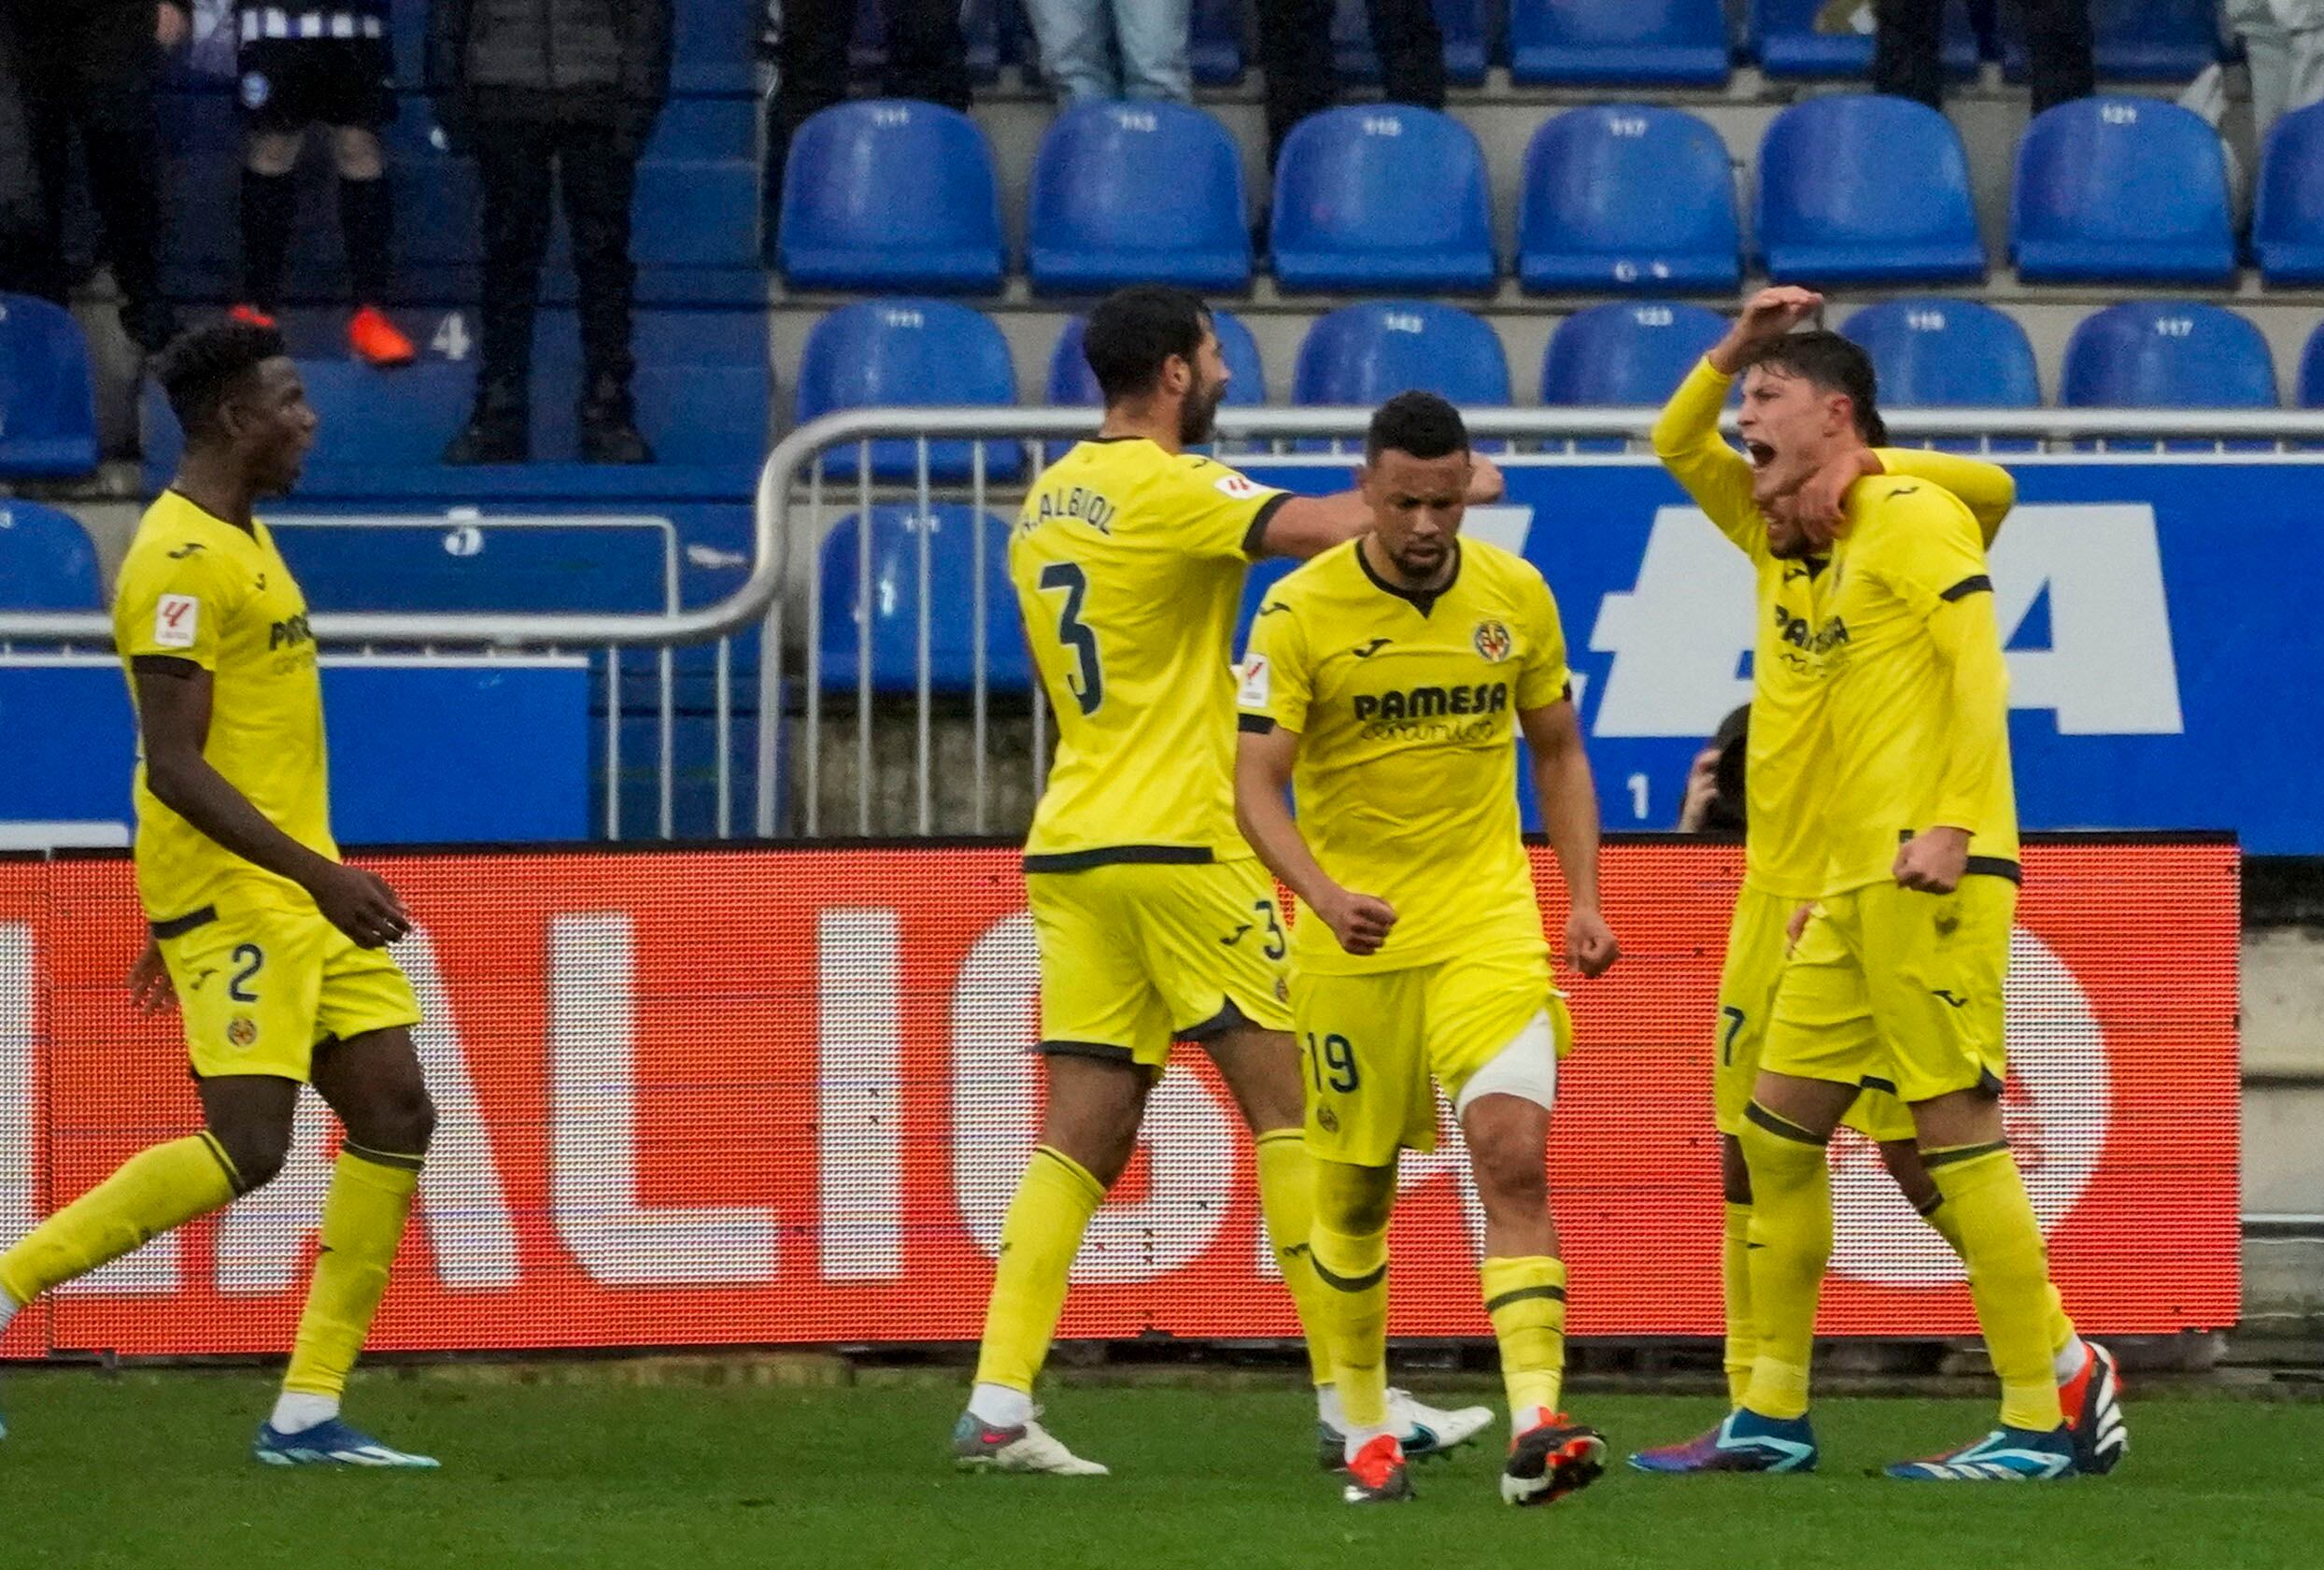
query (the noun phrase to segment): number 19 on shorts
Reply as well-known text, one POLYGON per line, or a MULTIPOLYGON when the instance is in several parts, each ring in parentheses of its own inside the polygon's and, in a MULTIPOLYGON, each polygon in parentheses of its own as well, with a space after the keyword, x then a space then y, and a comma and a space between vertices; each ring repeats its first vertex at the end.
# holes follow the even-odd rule
POLYGON ((1311 1031, 1303 1037, 1303 1052, 1314 1090, 1319 1096, 1327 1090, 1340 1094, 1352 1094, 1360 1087, 1360 1073, 1349 1038, 1334 1033, 1318 1036, 1311 1031))

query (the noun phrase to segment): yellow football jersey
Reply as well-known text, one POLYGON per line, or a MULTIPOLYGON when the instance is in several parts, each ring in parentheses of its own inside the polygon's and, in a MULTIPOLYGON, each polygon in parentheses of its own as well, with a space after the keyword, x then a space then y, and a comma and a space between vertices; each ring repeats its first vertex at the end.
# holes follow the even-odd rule
POLYGON ((1546 942, 1520 826, 1514 770, 1517 711, 1550 706, 1570 692, 1566 642, 1553 599, 1539 572, 1523 559, 1481 541, 1462 540, 1452 582, 1438 594, 1414 594, 1379 577, 1354 541, 1331 549, 1281 581, 1258 614, 1242 670, 1239 706, 1245 725, 1277 724, 1301 736, 1293 784, 1301 831, 1324 870, 1342 886, 1387 900, 1399 918, 1379 953, 1350 956, 1320 918, 1294 924, 1293 965, 1317 974, 1350 974, 1432 964, 1456 953, 1546 942))
MULTIPOLYGON (((2019 839, 2005 719, 1980 739, 1980 717, 1956 714, 1953 669, 1942 656, 1933 619, 1958 601, 1979 595, 1990 609, 1991 585, 1977 528, 1966 507, 1948 491, 1920 479, 1882 476, 1858 483, 1849 497, 1849 530, 1835 553, 1823 619, 1814 639, 1830 661, 1826 714, 1833 766, 1822 827, 1829 853, 1824 892, 1833 895, 1890 879, 1900 842, 1939 823, 1971 829, 1971 870, 2018 876, 2019 839), (1940 797, 1965 744, 1977 746, 1961 799, 1940 805, 1940 797)), ((1990 610, 1980 635, 1990 640, 1991 699, 2005 717, 2007 679, 1990 610)))
MULTIPOLYGON (((1822 711, 1823 663, 1811 634, 1825 618, 1826 563, 1822 559, 1778 559, 1768 549, 1765 520, 1753 500, 1751 464, 1721 436, 1717 423, 1733 381, 1701 360, 1663 411, 1653 431, 1654 450, 1670 473, 1727 538, 1750 559, 1756 573, 1758 619, 1753 649, 1753 686, 1746 768, 1746 886, 1795 900, 1813 898, 1823 887, 1827 850, 1821 827, 1821 786, 1829 779, 1822 711)), ((1949 490, 1970 508, 1989 543, 2015 501, 2015 483, 2005 470, 1974 459, 1911 448, 1880 448, 1878 453, 1888 474, 1919 477, 1949 490)))
POLYGON ((1233 636, 1247 562, 1285 493, 1263 487, 1206 457, 1170 454, 1143 437, 1080 442, 1035 481, 1009 543, 1009 566, 1036 667, 1059 727, 1056 757, 1027 842, 1027 870, 1068 870, 1110 860, 1204 861, 1251 856, 1233 816, 1233 636))
MULTIPOLYGON (((120 569, 113 612, 116 644, 125 663, 141 655, 188 659, 212 673, 215 686, 205 758, 270 821, 300 843, 335 860, 338 853, 330 832, 326 757, 318 663, 304 597, 262 522, 247 530, 215 517, 175 491, 165 491, 144 515, 120 569)), ((148 787, 141 748, 135 790, 137 823, 135 856, 140 897, 150 918, 163 922, 215 903, 222 894, 251 902, 309 901, 302 889, 224 849, 154 798, 148 787)))

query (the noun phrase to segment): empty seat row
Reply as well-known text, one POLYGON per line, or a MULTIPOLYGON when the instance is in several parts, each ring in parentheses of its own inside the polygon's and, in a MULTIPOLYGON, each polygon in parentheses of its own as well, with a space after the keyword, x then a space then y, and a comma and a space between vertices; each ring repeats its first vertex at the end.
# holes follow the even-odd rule
MULTIPOLYGON (((931 105, 890 100, 840 106, 812 119, 792 144, 780 224, 780 263, 794 289, 970 292, 998 289, 1010 262, 990 146, 969 118, 931 105)), ((1980 281, 1987 272, 1963 141, 1946 117, 1914 102, 1871 94, 1812 98, 1776 116, 1761 144, 1752 212, 1755 249, 1777 280, 1838 285, 1980 281)), ((1571 110, 1545 120, 1527 147, 1518 222, 1517 276, 1535 291, 1723 292, 1740 280, 1743 246, 1733 167, 1719 134, 1697 117, 1671 108, 1616 104, 1571 110)), ((1277 171, 1269 241, 1276 280, 1288 290, 1487 292, 1500 277, 1485 160, 1474 134, 1446 114, 1386 104, 1338 108, 1307 119, 1287 138, 1277 171)), ((1183 105, 1082 105, 1053 123, 1034 160, 1028 195, 1028 272, 1036 291, 1084 295, 1141 280, 1226 292, 1246 287, 1254 268, 1240 151, 1216 120, 1183 105)), ((2238 265, 2221 141, 2191 110, 2151 99, 2100 98, 2058 106, 2034 120, 2019 149, 2010 245, 2020 276, 2032 281, 2230 282, 2238 265)), ((2260 181, 2257 245, 2268 276, 2303 282, 2324 276, 2324 105, 2286 116, 2272 133, 2260 181)))
MULTIPOLYGON (((999 327, 974 309, 937 299, 901 299, 861 303, 829 313, 811 329, 799 364, 797 422, 845 409, 887 405, 1003 407, 1015 403, 1016 368, 999 327)), ((2133 302, 2099 310, 2078 325, 2066 351, 2058 401, 2067 407, 2274 407, 2275 368, 2265 339, 2247 318, 2216 305, 2188 302, 2133 302)), ((1291 403, 1305 406, 1369 405, 1408 388, 1422 387, 1472 408, 1512 404, 1513 382, 1499 334, 1481 318, 1442 302, 1386 301, 1344 307, 1315 319, 1300 346, 1289 389, 1291 403)), ((2042 401, 2034 353, 2021 327, 2007 315, 1970 300, 1912 297, 1863 307, 1840 327, 1873 357, 1884 403, 1892 407, 2038 407, 2042 401)), ((1538 383, 1539 402, 1552 407, 1659 404, 1726 328, 1726 318, 1701 306, 1673 302, 1623 302, 1593 307, 1561 320, 1546 346, 1538 383)), ((985 477, 998 482, 1025 473, 1020 442, 930 440, 928 470, 934 484, 971 479, 981 450, 985 477)), ((1267 389, 1255 343, 1242 322, 1222 310, 1213 317, 1231 373, 1229 404, 1264 403, 1267 389)), ((1044 398, 1056 405, 1095 404, 1098 391, 1081 354, 1078 319, 1061 333, 1050 361, 1044 398)), ((911 481, 917 475, 917 442, 891 437, 869 442, 872 479, 911 481)), ((2324 327, 2318 328, 2303 364, 2301 400, 2324 408, 2324 327)), ((826 476, 858 477, 855 453, 840 448, 826 458, 826 476)))

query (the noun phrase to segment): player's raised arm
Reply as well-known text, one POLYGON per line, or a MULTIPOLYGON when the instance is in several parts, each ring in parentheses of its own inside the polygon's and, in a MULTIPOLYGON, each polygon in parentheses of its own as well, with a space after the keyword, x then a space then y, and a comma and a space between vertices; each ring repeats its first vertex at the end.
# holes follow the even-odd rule
POLYGON ((210 725, 214 681, 212 672, 190 658, 139 654, 133 661, 147 783, 154 798, 206 837, 234 855, 298 884, 313 897, 320 912, 361 946, 378 947, 404 936, 410 926, 409 916, 387 883, 369 872, 332 860, 301 843, 271 821, 208 762, 204 753, 210 725))
POLYGON ((1880 446, 1856 449, 1841 456, 1804 482, 1791 501, 1792 515, 1819 549, 1829 545, 1843 530, 1845 501, 1857 480, 1885 474, 1925 480, 1955 495, 1976 518, 1983 542, 1990 546, 2017 499, 2014 476, 1998 465, 1964 456, 1921 449, 1880 446))

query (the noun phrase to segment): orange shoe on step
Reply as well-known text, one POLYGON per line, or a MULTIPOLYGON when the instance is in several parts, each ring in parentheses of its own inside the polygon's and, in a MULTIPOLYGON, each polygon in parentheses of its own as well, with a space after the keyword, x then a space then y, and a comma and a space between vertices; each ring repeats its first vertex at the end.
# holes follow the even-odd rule
POLYGON ((416 351, 409 338, 376 306, 363 305, 358 309, 349 320, 347 333, 349 346, 356 356, 375 367, 391 368, 408 365, 416 359, 416 351))

